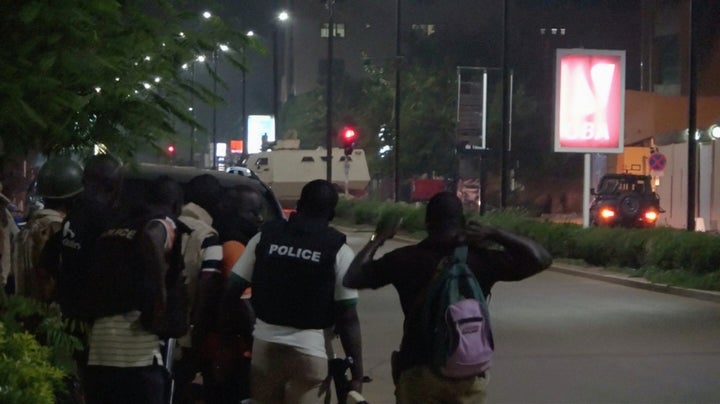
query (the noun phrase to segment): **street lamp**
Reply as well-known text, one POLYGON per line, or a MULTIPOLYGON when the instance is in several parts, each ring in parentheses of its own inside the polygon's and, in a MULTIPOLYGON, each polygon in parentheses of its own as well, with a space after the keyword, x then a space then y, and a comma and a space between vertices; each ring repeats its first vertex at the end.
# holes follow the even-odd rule
POLYGON ((195 122, 194 99, 195 81, 195 63, 204 63, 207 58, 203 55, 198 55, 192 62, 183 64, 181 67, 184 71, 190 69, 191 75, 191 85, 192 89, 191 94, 190 105, 188 109, 192 116, 193 122, 191 123, 190 136, 190 157, 189 161, 191 166, 195 166, 194 155, 194 147, 196 142, 195 133, 196 129, 195 122))
MULTIPOLYGON (((217 163, 217 100, 213 99, 212 122, 212 157, 213 155, 212 169, 216 170, 218 166, 217 163)), ((213 94, 214 98, 217 98, 217 71, 219 55, 218 57, 218 51, 225 53, 230 51, 229 45, 223 44, 218 44, 216 49, 213 50, 213 94)))
MULTIPOLYGON (((241 93, 242 103, 242 136, 243 144, 242 157, 245 158, 249 154, 248 143, 247 121, 246 96, 246 68, 242 68, 242 89, 241 93)), ((244 66, 247 62, 245 45, 242 49, 243 62, 244 66)), ((246 33, 247 37, 253 37, 255 33, 251 30, 246 33)))
POLYGON ((277 14, 277 22, 273 24, 273 102, 273 112, 277 137, 279 133, 278 127, 279 117, 279 101, 280 97, 279 92, 280 91, 279 84, 279 79, 278 42, 278 38, 279 24, 283 23, 289 20, 290 17, 287 11, 282 11, 277 14))

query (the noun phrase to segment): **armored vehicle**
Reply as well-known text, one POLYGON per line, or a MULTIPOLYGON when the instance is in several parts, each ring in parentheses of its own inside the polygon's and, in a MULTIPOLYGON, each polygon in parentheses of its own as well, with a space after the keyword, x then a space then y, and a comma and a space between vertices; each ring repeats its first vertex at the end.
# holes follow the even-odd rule
MULTIPOLYGON (((246 162, 246 166, 252 170, 262 181, 271 187, 275 195, 285 209, 293 209, 300 195, 302 187, 309 181, 326 178, 327 164, 327 150, 323 148, 308 150, 299 149, 299 140, 279 140, 272 151, 266 151, 250 155, 246 162)), ((340 194, 344 193, 346 185, 346 176, 345 171, 347 166, 347 184, 348 194, 354 196, 364 195, 370 180, 370 176, 364 151, 360 149, 354 149, 349 156, 345 156, 343 148, 332 148, 332 181, 340 194)))

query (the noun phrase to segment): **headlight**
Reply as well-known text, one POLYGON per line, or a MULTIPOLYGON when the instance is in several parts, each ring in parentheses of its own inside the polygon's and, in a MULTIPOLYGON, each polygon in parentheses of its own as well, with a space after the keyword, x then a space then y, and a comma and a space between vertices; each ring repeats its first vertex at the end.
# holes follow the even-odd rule
POLYGON ((600 210, 600 217, 603 219, 608 220, 614 218, 616 214, 614 210, 610 208, 605 207, 600 210))
POLYGON ((644 213, 644 217, 647 222, 655 222, 658 218, 658 214, 656 211, 652 210, 649 210, 644 213))

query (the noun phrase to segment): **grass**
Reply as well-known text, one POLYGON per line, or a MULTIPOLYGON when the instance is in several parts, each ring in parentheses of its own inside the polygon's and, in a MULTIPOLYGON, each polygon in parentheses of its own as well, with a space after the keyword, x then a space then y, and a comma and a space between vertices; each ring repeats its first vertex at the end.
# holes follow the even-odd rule
POLYGON ((691 272, 678 270, 660 270, 652 268, 641 269, 644 278, 655 283, 667 284, 678 287, 705 290, 720 291, 720 273, 707 273, 699 274, 691 272))

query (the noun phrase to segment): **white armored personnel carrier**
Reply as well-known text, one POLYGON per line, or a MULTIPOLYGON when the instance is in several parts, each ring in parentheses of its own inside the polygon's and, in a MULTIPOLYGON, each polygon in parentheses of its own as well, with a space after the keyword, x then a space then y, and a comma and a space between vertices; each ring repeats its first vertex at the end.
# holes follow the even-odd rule
MULTIPOLYGON (((304 150, 299 148, 300 141, 296 139, 277 140, 277 142, 271 151, 266 151, 250 155, 246 162, 246 167, 252 170, 260 179, 271 187, 284 209, 293 209, 300 195, 302 187, 308 182, 317 179, 325 179, 327 175, 327 151, 324 147, 311 150, 304 150)), ((370 178, 367 162, 363 150, 355 149, 347 158, 348 167, 347 182, 348 194, 356 197, 364 195, 367 190, 370 178)), ((346 157, 342 148, 332 148, 332 181, 340 194, 344 194, 346 185, 346 157)))

